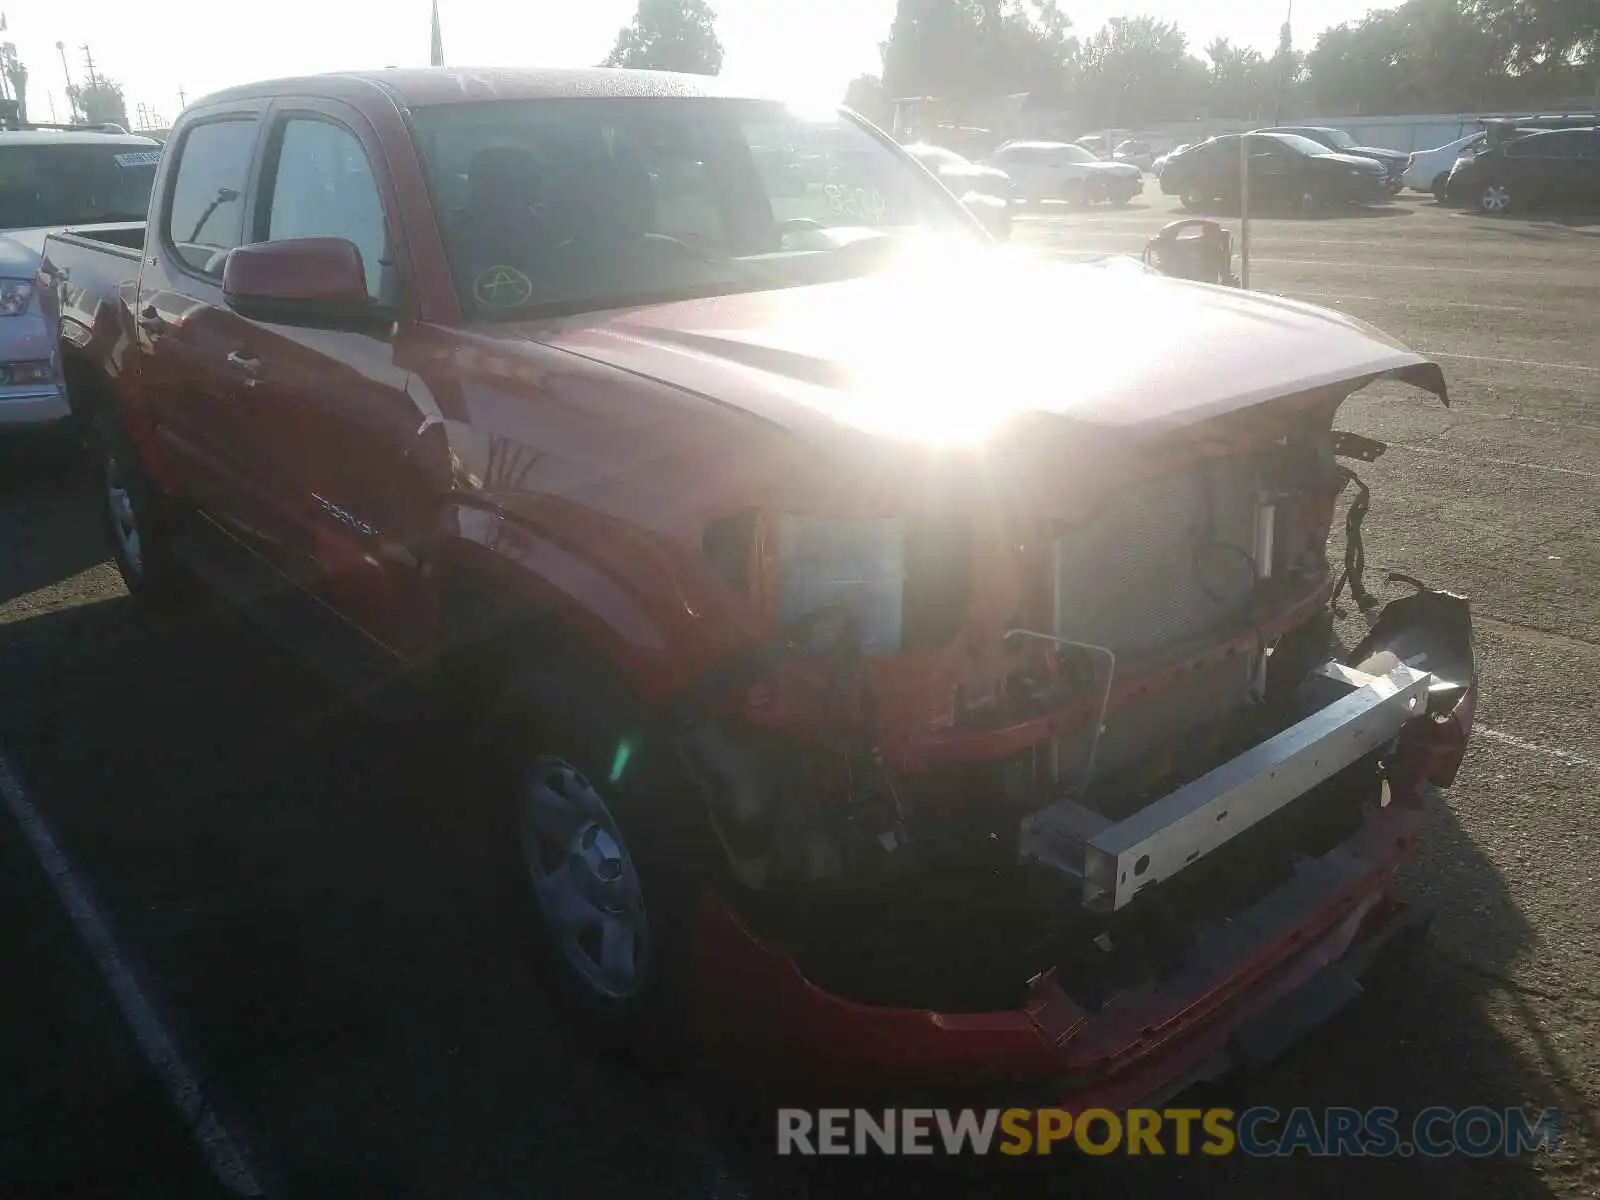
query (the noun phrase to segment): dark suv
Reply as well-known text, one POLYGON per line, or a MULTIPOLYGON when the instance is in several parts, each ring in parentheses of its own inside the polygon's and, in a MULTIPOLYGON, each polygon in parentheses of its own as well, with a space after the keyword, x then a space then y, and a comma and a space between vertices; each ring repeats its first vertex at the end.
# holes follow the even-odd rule
POLYGON ((1590 127, 1533 132, 1503 142, 1486 144, 1475 153, 1457 159, 1445 185, 1444 200, 1450 204, 1474 206, 1484 213, 1498 215, 1546 204, 1600 205, 1600 128, 1590 127))

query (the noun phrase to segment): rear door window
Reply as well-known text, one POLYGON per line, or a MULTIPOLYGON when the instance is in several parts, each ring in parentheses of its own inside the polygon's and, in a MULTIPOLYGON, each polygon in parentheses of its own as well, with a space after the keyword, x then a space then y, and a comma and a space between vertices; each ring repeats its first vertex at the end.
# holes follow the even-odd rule
POLYGON ((183 137, 162 231, 166 244, 191 271, 219 280, 227 252, 242 244, 244 233, 244 199, 259 122, 253 117, 218 119, 191 127, 183 137))

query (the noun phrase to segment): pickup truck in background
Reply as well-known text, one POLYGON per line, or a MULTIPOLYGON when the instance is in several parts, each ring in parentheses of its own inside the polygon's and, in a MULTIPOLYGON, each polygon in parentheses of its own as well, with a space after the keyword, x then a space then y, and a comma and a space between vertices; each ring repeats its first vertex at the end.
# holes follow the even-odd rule
POLYGON ((849 115, 811 116, 709 79, 655 73, 433 69, 290 79, 222 92, 188 108, 169 138, 146 227, 51 236, 42 268, 73 403, 92 414, 100 448, 99 504, 119 570, 139 602, 179 610, 202 583, 375 709, 449 713, 466 796, 499 829, 553 984, 601 1039, 679 1049, 786 1095, 1002 1085, 1015 1096, 1123 1107, 1271 1051, 1360 991, 1352 980, 1379 949, 1418 924, 1393 882, 1423 829, 1420 793, 1453 781, 1471 728, 1477 681, 1466 601, 1425 587, 1375 610, 1364 642, 1341 653, 1329 610, 1344 584, 1365 608, 1360 532, 1369 497, 1352 468, 1385 448, 1333 427, 1342 401, 1382 378, 1446 395, 1438 366, 1352 317, 1278 298, 1164 278, 1132 261, 1032 262, 1000 252, 953 196, 881 132, 849 115), (1339 495, 1353 485, 1342 571, 1326 552, 1339 495))
POLYGON ((89 127, 31 128, 0 128, 0 429, 58 424, 70 415, 54 356, 56 336, 34 294, 44 240, 51 231, 70 226, 106 230, 113 236, 118 224, 143 220, 161 147, 154 139, 89 127))

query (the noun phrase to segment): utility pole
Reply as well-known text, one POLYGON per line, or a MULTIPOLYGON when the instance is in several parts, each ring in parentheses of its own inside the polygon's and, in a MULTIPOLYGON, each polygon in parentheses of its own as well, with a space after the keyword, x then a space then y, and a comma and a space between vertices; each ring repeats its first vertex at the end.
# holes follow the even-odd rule
POLYGON ((67 88, 67 98, 69 106, 69 122, 76 120, 76 105, 73 99, 73 86, 68 63, 63 42, 58 40, 55 45, 60 57, 67 88))
POLYGON ((180 100, 180 111, 187 106, 186 96, 185 92, 181 85, 178 87, 178 96, 180 100))
POLYGON ((90 48, 87 43, 80 47, 84 55, 89 88, 95 90, 98 86, 98 81, 90 48))

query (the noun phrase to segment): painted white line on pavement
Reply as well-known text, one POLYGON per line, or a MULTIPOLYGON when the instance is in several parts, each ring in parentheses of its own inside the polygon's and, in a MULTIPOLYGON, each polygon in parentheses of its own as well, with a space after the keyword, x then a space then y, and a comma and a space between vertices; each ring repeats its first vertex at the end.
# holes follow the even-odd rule
POLYGON ((1433 351, 1427 351, 1431 357, 1449 358, 1467 361, 1486 362, 1531 367, 1575 371, 1587 373, 1600 373, 1600 366, 1515 359, 1433 351))
POLYGON ((1514 747, 1556 758, 1569 764, 1583 767, 1593 770, 1600 770, 1600 761, 1584 757, 1559 748, 1545 746, 1498 730, 1475 724, 1472 732, 1514 747))
POLYGON ((1507 460, 1449 450, 1398 443, 1390 443, 1391 448, 1432 456, 1457 458, 1474 462, 1600 480, 1600 473, 1586 471, 1579 469, 1514 460, 1507 460))
POLYGON ((4 755, 0 752, 0 794, 99 969, 142 1052, 166 1088, 183 1121, 218 1180, 234 1195, 254 1197, 266 1194, 240 1146, 206 1098, 198 1078, 184 1061, 174 1040, 118 946, 87 887, 64 854, 44 818, 4 755))

